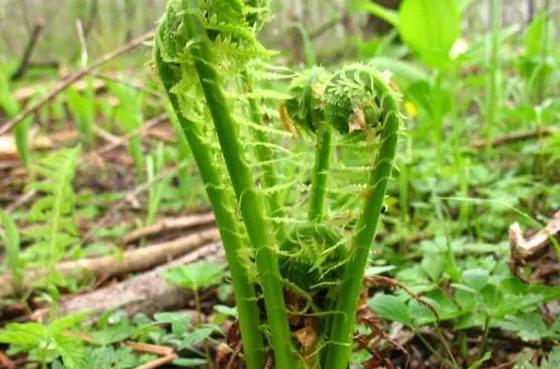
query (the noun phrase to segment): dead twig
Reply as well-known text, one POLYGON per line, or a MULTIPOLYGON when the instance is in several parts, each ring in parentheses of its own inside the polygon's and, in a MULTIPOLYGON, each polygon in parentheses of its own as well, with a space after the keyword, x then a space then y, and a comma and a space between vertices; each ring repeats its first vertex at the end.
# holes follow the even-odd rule
POLYGON ((166 356, 147 363, 137 367, 136 369, 155 369, 161 367, 170 363, 179 357, 177 355, 173 353, 173 354, 166 356))
POLYGON ((121 85, 126 86, 147 94, 154 97, 161 99, 165 98, 165 95, 160 92, 156 90, 151 89, 137 82, 130 81, 114 75, 97 72, 92 72, 92 75, 99 79, 104 80, 109 82, 113 82, 121 85))
POLYGON ((215 220, 213 212, 200 214, 190 215, 178 218, 165 218, 157 221, 157 222, 138 229, 132 232, 124 238, 123 243, 126 244, 130 244, 146 237, 161 233, 161 232, 179 230, 187 230, 192 228, 214 224, 215 220))
POLYGON ((116 141, 108 144, 96 150, 91 152, 82 158, 81 160, 88 161, 92 159, 103 155, 123 145, 127 144, 130 138, 142 135, 149 130, 160 123, 165 122, 168 118, 168 114, 162 114, 144 123, 141 127, 130 132, 122 136, 116 141))
POLYGON ((14 126, 33 114, 44 106, 57 96, 75 83, 91 73, 91 72, 116 58, 133 50, 144 44, 144 43, 153 38, 154 34, 154 30, 147 33, 132 40, 127 44, 116 50, 103 56, 89 66, 76 73, 72 74, 65 78, 45 97, 36 103, 26 109, 16 117, 0 127, 0 135, 1 135, 7 132, 14 126))
POLYGON ((554 134, 559 132, 559 131, 550 127, 541 128, 528 131, 520 132, 515 133, 496 138, 496 139, 489 141, 482 139, 474 141, 470 144, 471 148, 477 149, 482 148, 488 146, 493 148, 504 145, 528 140, 533 139, 543 138, 554 134))
POLYGON ((528 239, 524 237, 523 232, 520 226, 517 222, 511 225, 509 229, 509 238, 512 256, 513 259, 518 260, 524 260, 528 258, 542 250, 551 243, 551 241, 555 236, 560 235, 560 211, 559 211, 553 215, 544 229, 540 230, 528 239))
POLYGON ((124 345, 137 352, 143 353, 154 354, 160 356, 169 356, 174 354, 174 349, 170 347, 143 343, 128 341, 124 345))
POLYGON ((36 45, 45 27, 45 23, 42 19, 38 19, 35 23, 33 30, 31 34, 27 45, 25 49, 17 70, 14 73, 11 77, 11 80, 14 81, 22 78, 26 73, 30 65, 30 60, 36 45))

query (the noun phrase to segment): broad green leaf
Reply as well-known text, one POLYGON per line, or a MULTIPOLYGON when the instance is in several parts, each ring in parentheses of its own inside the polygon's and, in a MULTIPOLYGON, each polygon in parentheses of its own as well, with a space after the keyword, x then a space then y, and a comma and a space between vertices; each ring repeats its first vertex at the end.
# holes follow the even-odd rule
POLYGON ((217 327, 213 326, 204 325, 199 327, 195 330, 191 332, 186 334, 184 339, 180 342, 180 349, 185 348, 192 348, 193 346, 203 342, 215 331, 217 327))
POLYGON ((168 282, 179 287, 192 290, 197 290, 210 287, 219 284, 222 280, 224 275, 224 271, 222 266, 213 262, 203 261, 168 269, 161 273, 162 277, 168 282))
POLYGON ((81 369, 85 366, 84 355, 84 348, 81 342, 77 338, 68 336, 58 335, 54 340, 54 348, 57 353, 61 357, 64 364, 68 369, 81 369))
POLYGON ((368 303, 368 306, 376 313, 385 319, 402 323, 411 327, 412 322, 407 305, 401 298, 392 295, 378 294, 371 299, 368 303))
POLYGON ((454 0, 405 0, 402 4, 399 13, 399 18, 398 23, 400 34, 407 45, 417 52, 424 61, 436 67, 445 67, 449 62, 450 58, 449 54, 457 38, 459 37, 461 29, 461 20, 459 11, 454 0))
POLYGON ((91 313, 87 312, 81 312, 77 313, 71 314, 56 320, 52 322, 49 326, 49 331, 54 335, 58 335, 62 333, 62 332, 71 328, 75 328, 81 322, 91 313))
POLYGON ((7 325, 5 328, 0 330, 0 343, 22 346, 36 346, 47 334, 47 328, 41 324, 37 323, 13 323, 7 325))
POLYGON ((472 288, 477 291, 479 291, 486 286, 489 280, 489 274, 488 270, 482 269, 470 269, 463 271, 463 280, 466 285, 472 288))
POLYGON ((182 313, 160 313, 154 315, 155 320, 162 323, 166 323, 171 324, 173 335, 180 335, 184 333, 191 325, 190 317, 182 313))
POLYGON ((527 56, 532 57, 539 57, 544 53, 548 53, 553 49, 555 40, 555 29, 553 24, 544 11, 534 18, 530 26, 528 27, 525 38, 525 51, 527 56))

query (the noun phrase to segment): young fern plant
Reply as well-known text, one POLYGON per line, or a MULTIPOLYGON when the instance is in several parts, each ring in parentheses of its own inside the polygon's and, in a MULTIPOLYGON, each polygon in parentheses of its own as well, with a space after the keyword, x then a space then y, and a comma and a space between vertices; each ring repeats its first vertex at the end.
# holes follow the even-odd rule
POLYGON ((357 221, 354 227, 348 251, 349 256, 345 264, 340 285, 336 286, 337 297, 332 318, 328 325, 330 330, 327 349, 323 357, 323 369, 346 369, 350 360, 358 300, 362 287, 362 281, 372 243, 375 236, 396 152, 401 117, 399 111, 398 100, 387 79, 374 69, 361 65, 349 65, 334 74, 324 90, 324 109, 327 120, 343 135, 355 134, 370 135, 373 131, 379 138, 379 149, 372 161, 371 170, 366 188, 362 194, 363 202, 357 221))
MULTIPOLYGON (((227 217, 231 224, 219 226, 223 235, 238 229, 232 211, 238 208, 244 223, 246 232, 255 255, 256 267, 263 293, 271 344, 277 368, 286 369, 293 367, 296 360, 292 345, 282 288, 282 281, 278 265, 276 236, 270 217, 265 210, 266 199, 261 189, 257 187, 246 159, 229 103, 222 88, 228 76, 236 76, 252 58, 264 55, 265 51, 256 40, 254 27, 247 22, 248 18, 259 14, 259 10, 239 0, 188 1, 170 0, 158 31, 156 49, 156 62, 161 77, 179 117, 189 126, 188 117, 193 115, 179 99, 189 94, 202 95, 207 105, 203 110, 208 112, 214 124, 213 129, 219 143, 220 156, 225 164, 238 206, 227 210, 227 214, 219 214, 222 191, 212 203, 217 217, 227 217)), ((218 172, 209 177, 202 173, 217 160, 211 143, 204 142, 198 132, 189 127, 185 132, 203 178, 208 187, 213 182, 223 188, 218 172)), ((235 288, 237 276, 246 284, 246 279, 241 273, 234 275, 234 267, 240 267, 240 273, 247 266, 246 259, 240 258, 239 250, 229 250, 224 241, 230 264, 238 304, 251 302, 239 294, 242 288, 235 288)), ((254 350, 254 343, 246 342, 255 337, 255 328, 243 330, 243 325, 248 325, 259 315, 256 311, 252 316, 239 317, 246 356, 249 350, 254 350)), ((263 360, 255 355, 251 360, 247 357, 248 367, 263 368, 263 360)), ((241 243, 238 237, 233 237, 236 246, 241 243)))
POLYGON ((236 0, 170 0, 158 30, 154 50, 156 66, 206 187, 207 194, 216 216, 230 269, 239 312, 239 319, 246 362, 249 369, 262 369, 267 349, 260 327, 260 314, 255 286, 258 281, 263 293, 268 337, 274 356, 275 368, 282 369, 297 367, 335 369, 347 368, 350 358, 358 298, 370 248, 374 237, 395 155, 400 118, 396 97, 387 80, 374 69, 361 65, 346 66, 332 75, 320 68, 311 68, 294 81, 291 90, 292 98, 285 102, 282 116, 315 135, 315 163, 312 170, 306 221, 295 221, 289 232, 282 229, 282 204, 273 189, 279 187, 275 169, 273 145, 268 143, 265 129, 256 129, 262 122, 258 100, 254 94, 252 77, 247 67, 253 60, 268 56, 254 36, 265 10, 259 3, 236 0), (333 159, 332 150, 335 130, 355 140, 379 142, 375 155, 371 156, 366 187, 359 197, 363 202, 356 222, 342 228, 345 233, 353 231, 346 248, 343 233, 330 226, 327 210, 328 176, 333 159), (319 321, 321 338, 297 357, 292 341, 284 292, 306 298, 309 305, 299 312, 308 313, 319 321), (241 82, 244 95, 228 90, 228 96, 243 96, 250 115, 250 142, 241 142, 242 132, 234 110, 237 105, 224 93, 236 81, 241 82), (262 172, 261 181, 257 181, 245 151, 248 144, 256 144, 254 156, 262 172), (255 264, 258 277, 250 274, 253 259, 255 264), (246 247, 246 238, 252 247, 246 247))

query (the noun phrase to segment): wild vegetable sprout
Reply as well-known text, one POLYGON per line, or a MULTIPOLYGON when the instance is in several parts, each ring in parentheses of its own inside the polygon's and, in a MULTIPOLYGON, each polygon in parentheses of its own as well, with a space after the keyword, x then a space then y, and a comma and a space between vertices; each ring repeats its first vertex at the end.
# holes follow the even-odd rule
POLYGON ((395 154, 400 120, 397 100, 388 80, 375 69, 362 65, 348 65, 333 73, 315 67, 296 78, 282 108, 285 124, 298 126, 315 136, 316 151, 306 220, 293 225, 283 217, 288 208, 294 212, 301 211, 292 204, 283 203, 282 184, 273 164, 280 161, 276 146, 267 136, 273 130, 262 124, 258 95, 254 89, 252 71, 267 61, 271 54, 256 40, 256 33, 268 14, 266 4, 258 1, 224 0, 196 1, 170 0, 157 32, 154 52, 157 69, 193 154, 214 211, 229 265, 238 308, 245 360, 249 369, 263 369, 269 345, 273 353, 276 368, 283 369, 298 367, 340 369, 347 367, 350 359, 356 312, 365 267, 378 222, 395 154), (354 144, 376 149, 369 153, 370 162, 365 163, 367 182, 353 195, 361 201, 357 218, 338 228, 328 222, 327 188, 330 164, 333 160, 333 131, 354 144), (318 322, 318 337, 310 347, 295 347, 288 316, 307 314, 318 322), (300 296, 306 303, 303 308, 294 309, 292 296, 300 296), (265 308, 263 322, 258 303, 262 292, 265 308), (249 106, 249 116, 243 114, 242 106, 249 106), (255 147, 253 157, 246 147, 255 147), (233 89, 240 80, 243 88, 233 89))

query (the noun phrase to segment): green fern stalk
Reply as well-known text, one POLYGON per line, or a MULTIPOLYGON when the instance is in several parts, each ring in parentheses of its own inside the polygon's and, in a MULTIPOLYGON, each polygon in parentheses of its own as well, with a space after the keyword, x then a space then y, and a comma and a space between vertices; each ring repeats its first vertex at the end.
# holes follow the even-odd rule
POLYGON ((325 200, 328 171, 330 166, 332 131, 329 123, 325 119, 322 103, 324 82, 327 78, 327 73, 323 68, 311 66, 292 82, 290 90, 292 98, 285 102, 289 117, 293 121, 288 124, 294 124, 306 131, 316 135, 316 146, 315 161, 311 177, 311 185, 308 220, 318 223, 322 221, 325 200))
MULTIPOLYGON (((250 241, 256 251, 256 264, 263 290, 269 328, 271 333, 271 341, 277 369, 293 369, 296 358, 292 349, 291 338, 282 289, 282 282, 279 270, 276 245, 273 228, 266 216, 264 196, 254 183, 250 169, 243 155, 244 150, 239 139, 235 123, 231 115, 225 95, 220 87, 222 83, 216 68, 212 63, 212 57, 205 28, 198 17, 187 12, 184 17, 184 25, 191 39, 198 42, 190 48, 196 71, 210 111, 226 165, 228 170, 250 241)), ((190 0, 191 9, 197 9, 198 1, 190 0)))
MULTIPOLYGON (((236 299, 243 346, 247 369, 262 369, 264 365, 264 347, 260 327, 259 310, 254 286, 249 276, 247 268, 243 263, 245 250, 241 234, 234 211, 233 200, 225 189, 218 167, 214 163, 215 152, 203 138, 201 127, 194 122, 189 120, 182 114, 178 99, 172 90, 179 79, 175 70, 176 66, 170 65, 163 60, 157 41, 154 48, 155 60, 159 74, 183 131, 184 136, 188 142, 194 159, 197 165, 206 188, 207 195, 212 206, 230 270, 234 292, 236 299)), ((165 19, 160 26, 164 27, 165 19)))
MULTIPOLYGON (((253 129, 252 134, 258 143, 255 150, 256 157, 258 161, 265 164, 262 165, 263 177, 263 182, 264 188, 274 188, 278 183, 276 170, 272 163, 273 157, 272 150, 266 144, 268 140, 265 132, 257 129, 253 129)), ((283 207, 280 200, 277 192, 273 191, 267 197, 270 213, 273 218, 282 219, 284 215, 283 207)), ((251 96, 248 100, 249 104, 249 111, 251 119, 256 125, 263 125, 263 120, 256 98, 251 96)), ((248 94, 253 94, 253 82, 249 71, 245 70, 242 74, 242 78, 245 89, 248 94)), ((280 242, 286 238, 286 230, 282 221, 274 223, 276 227, 275 232, 277 238, 280 242)))
POLYGON ((312 174, 312 183, 310 204, 308 214, 308 220, 318 223, 323 220, 324 212, 324 207, 326 195, 327 182, 331 153, 331 142, 332 130, 328 124, 321 124, 317 133, 315 161, 312 174))
MULTIPOLYGON (((350 359, 358 300, 362 287, 362 281, 371 245, 375 235, 396 151, 400 118, 397 101, 387 84, 373 71, 364 67, 348 67, 335 75, 331 81, 337 83, 345 78, 355 81, 359 79, 369 91, 365 91, 375 100, 375 104, 361 106, 350 100, 352 106, 348 108, 348 112, 355 111, 360 108, 366 119, 368 126, 379 124, 381 144, 368 182, 368 187, 362 195, 365 199, 351 242, 349 259, 345 265, 341 284, 338 289, 335 313, 332 322, 325 362, 325 369, 346 369, 350 359), (375 116, 379 117, 377 122, 372 121, 375 116), (379 110, 375 111, 374 106, 378 106, 379 110)), ((348 90, 348 97, 354 99, 363 92, 348 90)), ((334 94, 335 104, 345 103, 345 100, 334 94)), ((348 129, 353 118, 346 116, 347 125, 343 131, 348 129)), ((336 106, 332 113, 336 116, 341 110, 336 106)))

